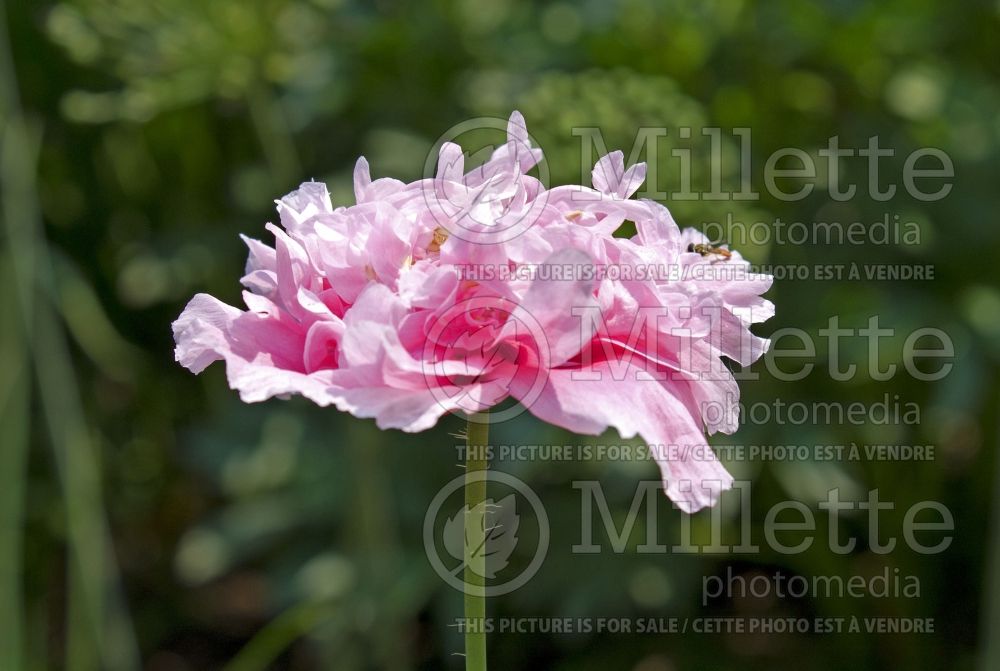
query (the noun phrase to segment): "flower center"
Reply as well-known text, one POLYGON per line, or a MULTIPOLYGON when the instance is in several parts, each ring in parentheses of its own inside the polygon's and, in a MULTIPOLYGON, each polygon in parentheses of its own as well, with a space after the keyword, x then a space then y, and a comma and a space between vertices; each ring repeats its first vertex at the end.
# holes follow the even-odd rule
POLYGON ((427 253, 439 253, 441 246, 445 243, 449 236, 449 232, 444 228, 439 226, 434 230, 431 242, 427 245, 427 253))

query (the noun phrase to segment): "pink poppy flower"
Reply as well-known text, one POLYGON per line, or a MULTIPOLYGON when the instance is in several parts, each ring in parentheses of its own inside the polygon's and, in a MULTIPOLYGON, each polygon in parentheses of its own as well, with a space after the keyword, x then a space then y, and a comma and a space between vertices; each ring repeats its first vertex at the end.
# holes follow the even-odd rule
POLYGON ((377 422, 379 427, 415 432, 432 427, 444 413, 483 411, 511 397, 540 419, 579 433, 595 435, 614 427, 624 439, 639 435, 652 447, 669 497, 689 513, 714 503, 733 480, 707 445, 705 433, 732 433, 738 426, 739 389, 722 358, 747 366, 766 352, 769 342, 750 333, 750 324, 770 318, 774 306, 760 296, 770 287, 771 277, 753 274, 737 251, 707 252, 705 237, 691 229, 681 231, 666 208, 652 201, 630 199, 645 179, 645 164, 625 168, 621 151, 602 157, 593 170, 593 188, 571 185, 549 189, 528 173, 543 157, 530 143, 522 116, 514 112, 508 126, 508 139, 484 165, 466 172, 461 148, 447 142, 440 150, 437 175, 413 183, 371 178, 363 157, 354 169, 355 204, 334 207, 324 184, 309 182, 277 202, 281 226, 268 225, 274 246, 244 237, 250 254, 243 279, 245 309, 234 308, 204 293, 193 298, 173 325, 177 361, 197 374, 215 360, 225 361, 229 384, 247 403, 296 394, 377 422), (638 234, 628 239, 612 235, 627 220, 635 223, 638 234))

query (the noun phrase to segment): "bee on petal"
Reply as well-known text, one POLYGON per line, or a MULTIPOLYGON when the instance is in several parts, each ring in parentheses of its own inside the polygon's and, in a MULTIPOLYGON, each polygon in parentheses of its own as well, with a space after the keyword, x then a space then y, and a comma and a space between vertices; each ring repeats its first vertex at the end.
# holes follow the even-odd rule
POLYGON ((717 255, 727 259, 732 258, 732 253, 730 250, 709 244, 698 243, 698 244, 693 243, 688 245, 687 252, 692 253, 697 253, 704 257, 712 255, 717 255))

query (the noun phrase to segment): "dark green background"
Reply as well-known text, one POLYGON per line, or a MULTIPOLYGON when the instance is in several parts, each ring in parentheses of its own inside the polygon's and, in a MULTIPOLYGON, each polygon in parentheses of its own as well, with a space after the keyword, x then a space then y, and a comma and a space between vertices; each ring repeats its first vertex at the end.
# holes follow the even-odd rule
MULTIPOLYGON (((883 162, 884 174, 898 183, 904 157, 919 146, 941 147, 955 160, 955 187, 947 199, 927 204, 900 193, 887 203, 861 197, 835 204, 821 186, 802 201, 668 203, 682 226, 734 217, 746 221, 879 221, 887 213, 919 224, 920 245, 762 245, 743 248, 753 262, 780 264, 932 264, 934 282, 778 281, 769 294, 779 312, 759 333, 793 325, 814 334, 836 314, 849 329, 864 326, 872 314, 902 335, 885 341, 879 360, 899 364, 904 336, 921 325, 945 329, 956 345, 955 369, 941 382, 831 380, 821 346, 816 371, 798 383, 763 378, 743 385, 745 403, 876 401, 886 394, 921 406, 919 426, 745 425, 729 443, 886 443, 935 445, 933 462, 732 463, 733 472, 753 480, 755 537, 770 504, 790 497, 814 506, 834 486, 858 499, 874 487, 897 507, 882 522, 897 534, 905 508, 927 498, 946 503, 957 521, 954 542, 945 553, 831 554, 822 543, 797 556, 571 555, 581 522, 572 479, 599 478, 617 519, 624 518, 638 481, 657 477, 650 463, 496 463, 530 483, 546 505, 554 530, 548 560, 526 589, 491 601, 491 613, 510 617, 756 615, 933 617, 935 635, 750 636, 492 635, 489 642, 493 669, 995 669, 1000 653, 985 646, 1000 633, 1000 568, 988 562, 1000 536, 993 512, 1000 338, 998 145, 1000 141, 1000 6, 996 2, 732 0, 662 4, 648 0, 526 4, 503 0, 362 3, 349 0, 80 0, 73 2, 8 2, 0 52, 3 216, 0 309, 0 669, 153 669, 280 669, 461 668, 461 640, 452 626, 462 600, 435 576, 424 555, 420 534, 424 510, 438 488, 457 474, 456 416, 419 435, 377 431, 373 424, 296 400, 245 406, 227 388, 220 364, 197 379, 174 363, 169 325, 192 294, 204 290, 237 305, 245 251, 236 234, 262 237, 276 198, 310 176, 328 182, 337 203, 347 202, 354 159, 366 155, 376 176, 419 178, 430 146, 443 131, 467 117, 521 112, 546 153, 554 184, 581 180, 578 125, 600 127, 609 147, 628 150, 641 125, 671 128, 660 148, 660 176, 671 180, 677 126, 751 127, 756 188, 766 156, 786 145, 816 152, 833 134, 855 149, 875 135, 897 155, 883 162), (865 576, 897 569, 922 581, 919 599, 732 599, 700 607, 702 578, 727 571, 865 576)), ((494 430, 495 440, 510 443, 580 442, 525 415, 494 430)), ((707 187, 706 144, 694 142, 695 185, 707 187)), ((680 514, 661 503, 661 536, 675 539, 680 514)), ((845 164, 845 176, 865 192, 866 166, 858 160, 845 164)), ((843 358, 865 368, 866 343, 845 342, 843 358)), ((727 185, 735 190, 733 141, 727 129, 727 185)), ((863 540, 868 524, 857 514, 845 526, 863 540)), ((727 505, 726 537, 737 531, 727 505)))

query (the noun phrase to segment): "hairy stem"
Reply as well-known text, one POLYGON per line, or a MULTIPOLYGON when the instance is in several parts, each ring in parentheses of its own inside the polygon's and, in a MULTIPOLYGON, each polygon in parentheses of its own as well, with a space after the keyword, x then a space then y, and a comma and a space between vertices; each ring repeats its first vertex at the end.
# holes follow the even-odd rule
POLYGON ((486 599, 481 590, 485 587, 485 553, 481 551, 485 538, 485 531, 479 517, 472 512, 486 500, 487 482, 483 474, 487 469, 486 447, 488 443, 488 419, 485 412, 469 417, 467 429, 467 448, 465 483, 465 503, 469 512, 465 517, 465 546, 466 550, 464 580, 466 586, 464 599, 466 671, 486 671, 486 637, 484 629, 486 610, 486 599))

